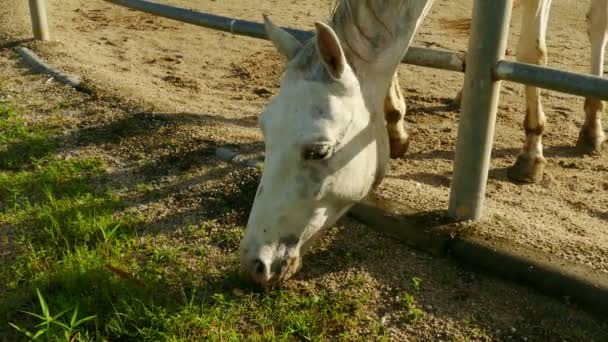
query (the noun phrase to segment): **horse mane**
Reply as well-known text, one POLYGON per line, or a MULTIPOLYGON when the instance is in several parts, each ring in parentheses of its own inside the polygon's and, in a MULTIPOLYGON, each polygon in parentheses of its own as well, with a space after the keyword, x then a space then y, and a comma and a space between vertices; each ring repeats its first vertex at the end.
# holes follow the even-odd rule
MULTIPOLYGON (((329 18, 327 21, 340 37, 340 41, 346 53, 362 61, 369 62, 369 58, 366 58, 357 47, 361 47, 361 44, 369 44, 373 46, 374 42, 372 34, 368 33, 360 21, 362 17, 359 12, 363 9, 370 15, 379 26, 391 35, 394 35, 378 13, 388 1, 356 0, 335 0, 330 2, 329 18)), ((319 60, 313 38, 305 43, 291 65, 302 71, 309 73, 319 64, 319 60)), ((400 0, 394 10, 399 12, 410 0, 400 0)), ((312 72, 318 77, 321 76, 316 72, 312 72)))

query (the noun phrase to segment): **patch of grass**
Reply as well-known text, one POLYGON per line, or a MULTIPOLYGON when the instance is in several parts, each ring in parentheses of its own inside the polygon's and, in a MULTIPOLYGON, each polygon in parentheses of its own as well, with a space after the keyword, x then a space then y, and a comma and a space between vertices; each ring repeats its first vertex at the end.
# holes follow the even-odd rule
POLYGON ((91 183, 93 177, 103 177, 104 173, 101 163, 95 159, 50 160, 46 159, 35 163, 33 171, 23 170, 0 171, 0 202, 5 204, 9 202, 11 206, 22 206, 28 203, 36 203, 54 194, 62 198, 66 196, 76 196, 97 191, 91 183))
MULTIPOLYGON (((145 291, 138 289, 136 284, 130 279, 116 279, 111 272, 106 269, 103 263, 115 259, 100 248, 95 251, 80 248, 58 261, 47 260, 50 266, 35 277, 29 277, 27 283, 20 285, 24 288, 13 291, 12 295, 4 300, 5 305, 0 310, 0 321, 5 320, 20 328, 19 331, 34 331, 39 328, 37 320, 32 320, 32 316, 22 311, 35 311, 38 306, 34 290, 39 288, 41 293, 45 293, 47 311, 52 311, 56 317, 57 313, 69 312, 73 315, 75 308, 79 307, 77 316, 82 317, 96 316, 96 318, 83 322, 79 326, 80 340, 86 340, 85 336, 93 337, 99 334, 97 327, 100 322, 100 315, 106 315, 114 309, 112 303, 124 297, 141 296, 145 298, 145 291)), ((50 321, 53 326, 45 328, 45 339, 53 341, 58 340, 65 340, 66 327, 62 327, 50 321)), ((2 331, 4 326, 0 324, 0 334, 15 334, 16 330, 2 331)), ((54 321, 66 324, 69 331, 69 322, 59 321, 59 316, 54 321)))
POLYGON ((0 200, 3 204, 0 208, 4 209, 0 214, 0 221, 13 226, 30 241, 36 240, 39 246, 54 247, 59 254, 64 249, 71 250, 76 246, 89 243, 95 239, 102 241, 107 238, 109 233, 115 234, 120 223, 112 214, 120 205, 108 189, 98 188, 91 183, 93 178, 104 178, 104 172, 97 160, 75 160, 63 161, 53 160, 39 163, 34 171, 16 171, 0 172, 0 200))
POLYGON ((481 324, 479 320, 475 318, 474 314, 469 314, 464 317, 461 322, 462 322, 463 326, 467 328, 467 336, 465 336, 465 341, 475 341, 479 340, 483 338, 489 339, 488 332, 483 329, 480 325, 481 324))
POLYGON ((0 169, 21 169, 35 161, 48 155, 55 149, 55 143, 48 137, 55 131, 54 127, 39 125, 29 125, 20 117, 16 113, 13 107, 7 103, 0 103, 0 169))
MULTIPOLYGON (((56 147, 51 134, 55 126, 29 124, 9 105, 3 103, 0 107, 0 228, 3 235, 10 238, 6 245, 11 247, 11 263, 0 263, 0 278, 2 282, 0 296, 0 322, 16 317, 18 309, 33 311, 35 306, 31 299, 34 288, 48 288, 51 281, 68 284, 71 290, 80 288, 81 283, 74 274, 86 269, 86 260, 94 256, 101 259, 114 256, 120 248, 117 244, 123 232, 134 224, 126 217, 118 218, 116 214, 121 207, 121 203, 114 197, 109 189, 100 184, 105 180, 105 171, 101 162, 94 159, 59 159, 55 154, 56 147)), ((74 307, 74 300, 69 303, 64 300, 68 293, 50 291, 53 295, 49 301, 60 307, 74 307)), ((23 323, 15 320, 15 325, 25 333, 29 319, 24 318, 23 323)), ((51 327, 47 324, 43 334, 48 335, 51 327)), ((7 325, 0 323, 0 336, 7 325)), ((69 330, 71 321, 64 326, 69 330)))
POLYGON ((234 225, 223 224, 219 224, 214 220, 204 227, 206 231, 210 232, 211 242, 215 245, 219 247, 228 251, 237 251, 241 238, 243 237, 244 231, 242 227, 234 225))
POLYGON ((135 301, 123 302, 108 324, 110 336, 114 338, 143 337, 150 340, 187 339, 198 337, 205 340, 284 339, 288 338, 315 339, 348 333, 356 324, 356 318, 361 308, 351 300, 338 294, 321 293, 313 296, 304 296, 288 291, 275 290, 269 293, 247 293, 236 290, 232 294, 216 293, 197 300, 195 295, 191 294, 188 301, 184 302, 174 311, 158 304, 135 301))
MULTIPOLYGON (((227 175, 229 188, 206 188, 201 195, 203 222, 187 222, 183 233, 176 227, 171 237, 153 229, 146 231, 147 236, 139 236, 134 232, 143 225, 155 225, 154 219, 126 206, 109 186, 110 180, 103 163, 95 159, 66 159, 57 154, 56 126, 31 125, 10 107, 4 106, 0 117, 0 190, 0 231, 2 238, 11 249, 10 262, 0 264, 0 334, 12 341, 37 336, 43 340, 253 340, 330 340, 337 337, 355 339, 362 322, 366 322, 372 334, 382 336, 386 333, 379 323, 367 320, 369 299, 357 291, 361 284, 356 282, 339 291, 284 289, 262 291, 251 288, 237 274, 237 251, 246 215, 260 175, 254 172, 236 171, 227 175), (196 248, 175 240, 175 235, 185 240, 196 239, 196 248), (220 259, 213 254, 224 253, 220 259)), ((131 133, 142 134, 137 120, 126 120, 131 130, 118 130, 122 125, 109 124, 108 138, 101 134, 88 136, 86 128, 74 137, 92 145, 105 137, 111 141, 131 133)), ((143 197, 163 196, 151 182, 135 183, 130 190, 143 197)), ((65 106, 59 103, 58 111, 65 106)))
POLYGON ((35 326, 38 330, 35 332, 31 332, 24 328, 12 323, 10 325, 30 339, 35 340, 45 334, 50 335, 57 335, 52 329, 56 329, 62 331, 66 341, 73 341, 77 339, 81 340, 82 338, 78 328, 82 324, 95 318, 97 316, 90 316, 78 319, 78 305, 73 309, 70 321, 63 321, 59 319, 70 310, 65 310, 53 315, 49 309, 45 299, 38 289, 36 291, 39 299, 41 310, 41 315, 25 311, 23 312, 38 319, 42 322, 35 326))
MULTIPOLYGON (((208 283, 202 294, 188 286, 172 290, 166 289, 153 279, 140 279, 136 282, 126 277, 117 277, 100 267, 99 263, 87 258, 82 272, 64 270, 49 280, 44 292, 53 294, 48 303, 53 313, 71 309, 77 306, 82 309, 81 317, 96 315, 90 322, 85 322, 77 328, 79 333, 94 340, 206 340, 310 340, 327 340, 333 337, 352 338, 355 330, 361 323, 361 318, 366 310, 367 299, 347 291, 334 293, 324 291, 299 293, 292 290, 273 290, 265 292, 254 291, 241 283, 235 274, 231 273, 208 283)), ((35 331, 37 322, 29 320, 29 314, 17 313, 10 318, 22 331, 35 331)), ((58 328, 46 330, 46 336, 53 340, 63 339, 66 330, 58 328)), ((35 304, 35 298, 25 298, 30 307, 35 304)), ((381 329, 377 326, 375 332, 382 334, 381 329)))
POLYGON ((418 291, 421 289, 422 283, 422 279, 418 277, 412 277, 411 280, 411 284, 414 289, 418 291))
POLYGON ((407 292, 404 292, 401 297, 401 302, 404 307, 405 312, 403 316, 406 322, 415 322, 419 320, 419 319, 423 317, 424 313, 419 307, 415 299, 412 295, 407 292))
MULTIPOLYGON (((43 287, 54 278, 61 282, 71 282, 70 288, 80 288, 80 281, 74 278, 73 271, 86 270, 87 259, 95 257, 101 260, 110 259, 121 253, 123 238, 136 223, 128 217, 115 215, 123 206, 107 188, 99 188, 91 183, 92 179, 101 179, 104 173, 99 162, 84 160, 59 161, 51 160, 39 163, 35 171, 10 171, 0 173, 1 200, 5 205, 0 208, 0 227, 11 227, 15 234, 13 243, 13 262, 8 265, 0 265, 0 274, 6 293, 0 293, 0 298, 4 303, 0 309, 0 317, 10 317, 12 312, 23 305, 23 299, 32 293, 34 287, 43 287), (68 279, 62 279, 62 273, 68 279)), ((53 295, 63 295, 54 291, 53 295)), ((30 305, 23 310, 31 310, 30 305)))

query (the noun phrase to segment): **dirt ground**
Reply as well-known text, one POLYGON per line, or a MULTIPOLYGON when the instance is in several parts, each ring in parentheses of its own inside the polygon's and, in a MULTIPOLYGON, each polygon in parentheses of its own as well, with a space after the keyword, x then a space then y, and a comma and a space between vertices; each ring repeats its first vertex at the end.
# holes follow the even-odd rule
MULTIPOLYGON (((282 64, 268 42, 236 36, 150 16, 99 1, 61 0, 50 7, 51 28, 54 42, 38 48, 52 63, 84 77, 101 89, 149 106, 151 110, 170 113, 197 113, 204 117, 238 120, 243 125, 225 125, 209 138, 241 145, 249 142, 261 149, 256 119, 271 95, 276 93, 282 64)), ((548 128, 545 135, 545 154, 548 160, 545 179, 537 185, 515 185, 506 179, 506 168, 513 163, 525 137, 521 125, 525 108, 522 86, 505 83, 498 118, 484 220, 470 227, 474 232, 490 237, 501 237, 588 265, 602 272, 608 272, 608 155, 581 158, 573 148, 583 119, 582 98, 546 91, 543 101, 548 120, 548 128)), ((380 196, 404 203, 421 210, 445 209, 447 205, 458 115, 449 105, 462 83, 462 75, 403 65, 400 78, 409 105, 408 122, 413 134, 412 148, 405 159, 392 161, 387 177, 379 191, 380 196)), ((586 2, 554 1, 548 36, 549 61, 552 67, 585 72, 589 63, 589 44, 587 40, 585 18, 586 2)), ((254 9, 240 1, 208 1, 174 0, 171 4, 238 18, 259 21, 262 13, 270 13, 277 23, 297 28, 310 29, 315 20, 327 18, 331 7, 327 0, 281 2, 259 1, 254 9)), ((446 24, 469 16, 471 1, 437 1, 416 39, 417 45, 462 50, 466 49, 467 35, 446 24)), ((520 9, 516 9, 513 17, 509 50, 513 51, 519 32, 520 9)), ((21 8, 14 27, 26 29, 28 24, 26 8, 21 8)))
MULTIPOLYGON (((236 148, 243 153, 260 153, 264 146, 255 121, 268 100, 277 91, 282 62, 267 42, 204 29, 127 10, 101 1, 58 0, 51 3, 49 13, 53 42, 46 44, 27 43, 53 64, 83 77, 96 92, 123 99, 146 111, 175 114, 194 113, 197 118, 183 134, 191 134, 193 139, 236 148)), ((504 238, 585 264, 601 272, 608 272, 608 153, 591 157, 579 157, 574 146, 583 117, 583 99, 547 91, 543 100, 549 126, 545 135, 546 177, 539 185, 515 185, 506 179, 506 169, 514 160, 523 142, 523 87, 505 82, 499 111, 484 219, 479 223, 469 225, 471 230, 480 235, 504 238)), ((296 281, 297 286, 320 286, 324 284, 339 284, 346 279, 361 278, 367 287, 377 290, 376 301, 380 307, 390 307, 399 285, 408 282, 409 275, 418 274, 428 281, 429 290, 420 302, 430 314, 417 332, 404 325, 390 325, 398 320, 386 309, 392 337, 416 336, 418 340, 462 337, 464 315, 471 314, 485 330, 479 335, 507 339, 527 336, 558 339, 558 335, 542 335, 587 319, 557 303, 524 289, 467 273, 457 288, 446 287, 440 279, 443 272, 460 272, 451 264, 422 255, 369 232, 350 220, 343 220, 341 233, 330 239, 308 258, 312 266, 296 281), (335 258, 346 258, 353 250, 364 258, 352 268, 334 269, 335 258), (552 318, 538 333, 532 321, 551 314, 555 310, 566 310, 565 316, 552 318), (378 254, 379 249, 393 251, 389 257, 378 254), (460 304, 453 301, 461 295, 469 299, 460 304), (518 332, 516 327, 525 327, 525 333, 518 332)), ((407 121, 413 135, 410 151, 404 159, 391 161, 388 174, 378 193, 382 197, 401 202, 423 211, 446 209, 459 113, 451 109, 451 100, 461 86, 463 75, 402 65, 399 78, 407 96, 408 110, 407 121)), ((262 13, 268 13, 281 25, 310 30, 315 20, 328 17, 331 6, 327 1, 257 1, 255 7, 238 0, 209 1, 173 0, 164 2, 221 15, 259 21, 262 13)), ((548 36, 550 66, 581 72, 587 71, 589 60, 584 16, 587 2, 555 0, 548 36)), ((438 0, 416 38, 417 45, 465 51, 468 36, 448 27, 447 22, 468 17, 472 1, 438 0)), ((6 15, 0 32, 17 39, 29 39, 29 16, 25 3, 16 4, 11 0, 0 0, 6 15)), ((519 31, 519 10, 515 10, 509 49, 513 52, 519 31)), ((118 174, 129 154, 129 146, 122 146, 115 161, 118 174)))

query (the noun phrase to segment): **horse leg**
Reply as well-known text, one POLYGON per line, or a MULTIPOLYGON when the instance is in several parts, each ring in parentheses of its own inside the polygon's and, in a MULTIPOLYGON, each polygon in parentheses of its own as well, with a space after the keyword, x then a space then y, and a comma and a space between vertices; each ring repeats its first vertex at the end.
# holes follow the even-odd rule
POLYGON ((398 80, 398 72, 395 72, 387 94, 384 101, 384 110, 386 122, 386 128, 389 136, 390 152, 390 158, 398 158, 404 156, 409 146, 409 135, 405 129, 404 122, 404 116, 406 112, 406 106, 400 87, 398 80))
MULTIPOLYGON (((526 98, 526 112, 523 124, 526 136, 524 145, 515 163, 508 171, 508 176, 512 181, 528 183, 538 182, 542 180, 546 161, 543 155, 542 136, 546 122, 546 118, 542 108, 540 92, 539 87, 525 86, 526 98)), ((546 50, 545 35, 548 19, 551 0, 530 0, 523 2, 521 34, 517 49, 517 59, 521 62, 542 65, 546 65, 546 50)))
MULTIPOLYGON (((587 13, 589 39, 591 43, 591 74, 602 77, 603 75, 604 51, 607 41, 608 17, 608 0, 592 0, 588 15, 587 13)), ((604 108, 603 102, 599 99, 587 97, 585 101, 584 109, 585 113, 585 120, 579 136, 577 146, 582 153, 591 154, 600 152, 601 146, 605 138, 601 121, 601 114, 604 108)))

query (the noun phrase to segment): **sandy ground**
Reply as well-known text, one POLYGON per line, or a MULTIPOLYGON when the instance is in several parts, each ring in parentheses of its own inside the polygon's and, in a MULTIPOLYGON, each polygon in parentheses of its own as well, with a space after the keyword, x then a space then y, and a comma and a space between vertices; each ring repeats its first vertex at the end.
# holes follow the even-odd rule
MULTIPOLYGON (((235 36, 162 19, 117 7, 101 1, 57 0, 49 8, 53 42, 48 44, 27 43, 55 65, 83 76, 97 93, 121 98, 146 112, 195 113, 197 117, 176 133, 174 145, 183 147, 184 141, 227 145, 244 153, 259 153, 263 146, 256 124, 257 117, 272 94, 276 93, 282 63, 268 42, 235 36)), ((377 235, 349 220, 343 220, 338 231, 331 234, 308 258, 309 265, 294 282, 293 287, 337 286, 346 281, 361 281, 373 294, 378 308, 372 315, 386 318, 393 338, 403 340, 405 335, 417 340, 451 339, 517 339, 530 335, 538 340, 559 340, 561 330, 579 326, 589 330, 589 318, 563 305, 524 289, 463 271, 446 261, 431 258, 377 235), (422 326, 405 325, 390 308, 413 275, 423 277, 427 291, 420 295, 420 304, 427 313, 422 326), (477 322, 469 328, 462 322, 477 322), (470 330, 481 329, 477 336, 470 330)), ((547 91, 544 101, 549 123, 545 141, 548 160, 545 181, 535 185, 514 185, 507 180, 505 168, 513 162, 523 140, 523 87, 505 83, 500 108, 484 220, 470 226, 470 231, 488 236, 505 238, 587 264, 601 272, 608 272, 608 156, 579 157, 573 148, 582 118, 582 99, 547 91)), ((391 161, 388 175, 379 191, 380 196, 404 203, 423 211, 446 209, 458 115, 448 104, 461 86, 462 75, 402 65, 400 77, 409 105, 408 123, 414 135, 410 151, 405 159, 391 161)), ((223 15, 259 21, 262 13, 271 13, 276 22, 286 26, 309 29, 315 20, 327 17, 330 7, 326 1, 258 1, 254 9, 237 0, 210 1, 174 0, 169 3, 223 15)), ((548 37, 549 55, 551 66, 584 72, 589 62, 584 20, 585 4, 576 1, 556 0, 548 37)), ((467 36, 446 27, 446 21, 467 17, 472 2, 440 0, 435 6, 417 38, 417 45, 465 50, 467 36)), ((191 182, 181 186, 171 200, 157 204, 151 215, 158 215, 161 226, 174 227, 187 220, 174 221, 171 217, 194 215, 191 208, 180 207, 198 195, 205 195, 191 182), (188 196, 188 187, 196 190, 188 196)), ((29 19, 25 3, 16 4, 11 0, 0 0, 3 22, 0 34, 12 36, 12 40, 29 38, 29 19)), ((116 146, 103 146, 98 149, 118 148, 107 158, 114 161, 119 182, 133 183, 132 159, 146 147, 128 141, 116 146)), ((205 188, 224 189, 222 184, 243 176, 238 173, 210 185, 204 176, 205 188)), ((517 39, 519 16, 516 10, 512 27, 511 51, 517 39)), ((171 177, 164 177, 158 183, 171 191, 171 177)), ((222 178, 232 169, 225 165, 219 165, 222 178)), ((43 81, 38 80, 36 91, 44 91, 43 81)), ((189 157, 198 150, 188 144, 189 157)), ((173 146, 157 153, 171 154, 173 146)), ((3 68, 16 64, 5 60, 3 68)))
MULTIPOLYGON (((268 42, 231 35, 159 18, 117 7, 101 1, 61 0, 50 7, 51 28, 54 42, 37 48, 54 64, 85 77, 98 89, 148 105, 151 110, 172 113, 189 112, 220 120, 237 120, 240 125, 224 125, 213 138, 248 149, 260 147, 260 134, 255 126, 256 118, 272 94, 276 93, 282 64, 268 42)), ((549 121, 545 136, 546 178, 539 184, 522 186, 508 182, 505 169, 514 162, 524 138, 522 126, 524 106, 522 86, 505 83, 498 118, 484 220, 469 227, 472 232, 490 237, 501 237, 586 264, 602 272, 608 272, 608 156, 582 157, 573 149, 583 117, 581 98, 545 91, 544 106, 549 121)), ((402 65, 400 78, 409 104, 408 122, 413 134, 411 150, 405 159, 392 161, 387 177, 379 191, 380 196, 407 204, 423 211, 447 208, 458 114, 448 105, 462 83, 462 75, 402 65)), ((173 0, 168 3, 217 14, 259 21, 262 13, 270 13, 279 24, 309 30, 314 21, 328 17, 330 6, 327 0, 301 1, 259 1, 254 9, 236 0, 216 1, 173 0)), ((583 2, 560 0, 554 2, 548 37, 550 66, 581 72, 586 72, 589 59, 584 16, 587 4, 583 2)), ((438 0, 416 39, 418 45, 465 50, 468 36, 446 24, 469 16, 471 1, 445 1, 438 0)), ((519 32, 520 9, 515 9, 509 50, 513 51, 519 32)), ((21 20, 14 26, 27 25, 27 11, 21 7, 21 20)))
MULTIPOLYGON (((65 131, 55 138, 62 144, 58 155, 63 159, 82 157, 102 159, 111 175, 103 186, 114 189, 127 206, 127 211, 144 215, 149 223, 139 232, 133 247, 134 263, 143 264, 151 255, 134 252, 154 248, 176 251, 177 260, 165 262, 163 277, 176 282, 159 283, 154 286, 169 292, 176 287, 192 286, 229 295, 243 290, 231 284, 216 284, 218 275, 233 272, 238 268, 237 240, 243 229, 259 178, 259 172, 251 169, 239 169, 214 157, 211 147, 220 141, 208 139, 208 135, 218 131, 209 118, 200 119, 169 120, 149 115, 133 115, 142 108, 99 94, 87 95, 47 80, 46 76, 32 75, 10 49, 0 49, 0 86, 0 100, 10 99, 19 114, 30 123, 42 120, 61 109, 65 117, 65 131), (177 266, 188 269, 188 279, 174 279, 177 266), (203 232, 192 232, 193 223, 206 227, 203 232), (146 185, 144 191, 138 185, 146 185)), ((602 318, 591 317, 564 300, 558 301, 525 288, 466 270, 447 259, 433 257, 412 249, 349 219, 344 219, 316 244, 299 274, 285 285, 288 291, 301 295, 315 295, 320 292, 353 296, 364 300, 363 314, 356 317, 356 329, 348 335, 357 340, 371 340, 378 325, 393 341, 605 341, 608 337, 608 323, 602 318), (406 293, 413 296, 419 317, 415 321, 402 303, 406 293), (413 285, 413 278, 419 278, 419 287, 413 285)), ((7 265, 14 261, 11 252, 22 249, 10 228, 0 223, 0 263, 7 265)), ((338 336, 327 335, 326 340, 338 340, 338 336)), ((0 297, 6 295, 0 284, 0 297)), ((5 340, 12 341, 15 336, 10 334, 5 340)))

